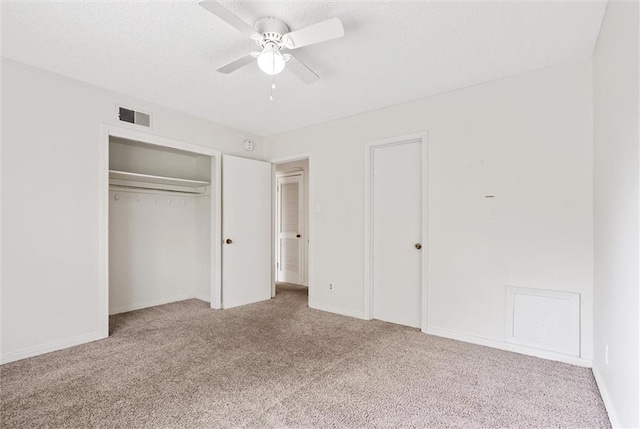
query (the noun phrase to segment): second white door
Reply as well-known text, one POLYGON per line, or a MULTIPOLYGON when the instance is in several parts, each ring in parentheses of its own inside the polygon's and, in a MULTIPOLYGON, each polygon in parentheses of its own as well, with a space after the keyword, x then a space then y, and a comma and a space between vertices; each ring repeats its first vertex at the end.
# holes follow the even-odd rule
POLYGON ((277 281, 298 284, 303 284, 303 271, 304 241, 307 237, 303 237, 304 225, 304 194, 303 176, 301 174, 278 177, 277 181, 277 272, 277 281))
POLYGON ((422 311, 421 301, 422 297, 422 254, 422 142, 413 140, 405 143, 373 148, 372 167, 372 195, 373 306, 373 318, 385 321, 413 327, 421 327, 422 311))
POLYGON ((271 163, 225 155, 224 154, 222 174, 222 219, 223 241, 222 264, 222 307, 228 308, 264 300, 271 299, 271 182, 271 163))

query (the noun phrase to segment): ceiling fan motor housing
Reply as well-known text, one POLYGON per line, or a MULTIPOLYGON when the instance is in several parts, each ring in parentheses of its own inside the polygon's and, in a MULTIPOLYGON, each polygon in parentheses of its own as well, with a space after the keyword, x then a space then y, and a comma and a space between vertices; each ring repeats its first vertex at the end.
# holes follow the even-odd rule
POLYGON ((282 35, 289 33, 289 28, 286 23, 279 19, 274 17, 264 17, 257 20, 254 25, 254 27, 263 37, 255 42, 260 46, 263 47, 269 43, 274 44, 281 50, 284 46, 282 39, 282 35))

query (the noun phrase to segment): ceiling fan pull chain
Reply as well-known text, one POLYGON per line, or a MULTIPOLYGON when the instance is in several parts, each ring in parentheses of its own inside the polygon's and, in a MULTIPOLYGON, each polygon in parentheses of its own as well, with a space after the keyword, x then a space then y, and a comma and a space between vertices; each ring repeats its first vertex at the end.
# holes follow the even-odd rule
MULTIPOLYGON (((272 76, 271 74, 272 80, 272 82, 270 92, 270 101, 273 101, 273 92, 275 88, 275 74, 273 74, 272 76)), ((275 56, 272 57, 273 66, 275 69, 275 56)))

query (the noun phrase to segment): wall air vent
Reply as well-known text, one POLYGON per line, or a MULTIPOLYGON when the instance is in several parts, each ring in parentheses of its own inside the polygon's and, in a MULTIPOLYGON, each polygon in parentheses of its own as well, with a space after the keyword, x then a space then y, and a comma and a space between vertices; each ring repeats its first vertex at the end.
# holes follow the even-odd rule
POLYGON ((121 106, 117 106, 117 112, 119 121, 137 125, 142 126, 147 128, 151 128, 151 115, 147 113, 137 111, 121 106))

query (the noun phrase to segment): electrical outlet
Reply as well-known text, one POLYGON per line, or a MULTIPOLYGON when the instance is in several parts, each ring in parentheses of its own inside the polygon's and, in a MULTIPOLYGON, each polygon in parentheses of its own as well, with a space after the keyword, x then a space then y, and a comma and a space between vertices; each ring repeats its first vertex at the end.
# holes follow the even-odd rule
POLYGON ((605 364, 608 365, 609 363, 609 347, 607 343, 605 346, 605 364))
POLYGON ((329 291, 333 291, 334 289, 334 285, 333 283, 329 283, 329 291))

